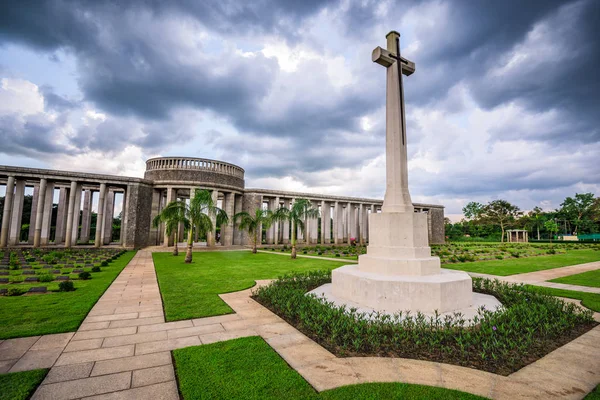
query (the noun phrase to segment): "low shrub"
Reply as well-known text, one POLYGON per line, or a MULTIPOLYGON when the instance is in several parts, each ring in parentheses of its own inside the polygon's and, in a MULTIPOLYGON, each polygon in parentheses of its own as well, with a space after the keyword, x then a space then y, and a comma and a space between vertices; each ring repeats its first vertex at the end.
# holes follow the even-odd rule
POLYGON ((92 272, 101 272, 101 268, 98 266, 93 266, 92 268, 92 272))
POLYGON ((51 274, 42 274, 38 276, 39 283, 40 282, 49 282, 53 281, 55 277, 51 274))
POLYGON ((340 257, 340 255, 341 254, 337 253, 336 252, 335 257, 340 257))
POLYGON ((582 309, 575 305, 547 295, 534 292, 521 285, 510 284, 473 277, 473 289, 477 292, 493 295, 502 302, 504 309, 494 311, 480 309, 471 326, 461 314, 426 316, 420 313, 412 314, 408 312, 389 315, 377 313, 365 314, 352 309, 336 306, 314 295, 306 295, 308 291, 331 281, 331 271, 315 271, 302 274, 287 275, 269 285, 255 290, 254 298, 329 350, 341 356, 391 356, 420 359, 461 365, 507 375, 541 357, 595 326, 591 311, 582 309))
POLYGON ((59 283, 59 291, 62 292, 67 292, 74 291, 75 289, 74 284, 73 282, 69 280, 70 281, 63 281, 59 283))
POLYGON ((108 261, 104 260, 106 261, 102 261, 101 263, 101 266, 104 267, 108 266, 108 261))
POLYGON ((7 295, 10 296, 19 296, 27 292, 27 289, 26 289, 22 287, 9 287, 7 290, 7 295))
POLYGON ((80 280, 87 280, 91 278, 91 273, 86 271, 79 273, 78 276, 80 280))

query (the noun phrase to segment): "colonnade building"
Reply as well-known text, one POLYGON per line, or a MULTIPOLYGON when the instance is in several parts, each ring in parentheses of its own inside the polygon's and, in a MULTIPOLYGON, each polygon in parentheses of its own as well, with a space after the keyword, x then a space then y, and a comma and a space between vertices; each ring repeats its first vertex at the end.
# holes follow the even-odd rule
MULTIPOLYGON (((40 246, 57 245, 93 244, 98 247, 110 244, 120 244, 124 247, 135 248, 162 244, 173 245, 173 237, 166 236, 163 226, 153 227, 151 222, 166 205, 175 199, 188 199, 195 189, 211 190, 213 199, 230 217, 229 222, 220 228, 220 241, 216 244, 214 234, 207 237, 208 245, 249 245, 249 237, 233 223, 233 215, 241 211, 252 213, 258 208, 276 209, 281 206, 289 207, 295 199, 304 198, 310 200, 321 216, 306 221, 304 231, 298 231, 298 242, 308 244, 348 244, 353 238, 358 243, 368 243, 368 213, 380 212, 384 200, 245 188, 244 169, 230 163, 200 158, 180 157, 160 157, 147 160, 144 178, 129 177, 7 166, 0 166, 0 185, 6 186, 0 234, 0 247, 24 245, 40 246), (121 228, 117 236, 113 230, 113 219, 121 214, 121 228), (25 196, 30 196, 29 218, 24 217, 25 196), (95 231, 91 238, 93 214, 95 231)), ((431 244, 444 243, 444 209, 441 205, 414 204, 415 212, 427 213, 429 225, 429 240, 431 244)), ((279 222, 266 230, 265 242, 272 245, 286 244, 290 242, 290 228, 288 222, 279 222)))

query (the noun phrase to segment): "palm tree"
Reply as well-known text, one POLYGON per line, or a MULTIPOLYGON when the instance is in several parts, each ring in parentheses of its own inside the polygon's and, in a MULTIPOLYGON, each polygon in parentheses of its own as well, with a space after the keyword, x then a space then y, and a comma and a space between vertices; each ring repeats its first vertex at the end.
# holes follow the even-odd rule
POLYGON ((193 227, 201 234, 207 234, 214 231, 212 217, 216 217, 216 225, 218 226, 227 222, 228 217, 225 211, 216 206, 212 199, 211 192, 207 190, 195 190, 195 194, 191 196, 189 204, 184 201, 174 201, 170 203, 161 211, 161 215, 164 215, 165 220, 182 215, 185 222, 189 228, 188 232, 187 249, 185 259, 186 263, 192 263, 193 234, 193 227))
POLYGON ((247 231, 251 238, 252 242, 252 253, 257 253, 257 245, 259 233, 262 237, 262 227, 268 229, 271 225, 273 221, 273 212, 269 210, 257 209, 254 216, 246 212, 237 213, 234 217, 234 222, 240 220, 239 228, 247 231))
POLYGON ((290 208, 282 207, 275 211, 273 215, 273 220, 278 221, 289 221, 291 226, 291 241, 292 249, 291 258, 296 259, 296 234, 297 228, 304 230, 305 225, 304 220, 310 218, 318 218, 318 209, 314 208, 309 200, 305 199, 297 199, 290 208))
POLYGON ((178 255, 178 249, 179 227, 182 222, 185 228, 189 228, 189 222, 185 217, 185 215, 180 205, 172 206, 173 203, 181 203, 178 199, 168 205, 154 218, 152 224, 156 229, 161 223, 165 224, 165 234, 170 237, 175 233, 174 248, 173 253, 174 257, 178 255))

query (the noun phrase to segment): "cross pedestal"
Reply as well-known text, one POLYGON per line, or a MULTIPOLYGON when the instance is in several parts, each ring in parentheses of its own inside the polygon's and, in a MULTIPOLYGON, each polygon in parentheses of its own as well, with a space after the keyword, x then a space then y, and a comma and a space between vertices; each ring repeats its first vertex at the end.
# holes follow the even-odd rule
POLYGON ((332 283, 316 289, 312 293, 325 295, 328 300, 367 312, 372 311, 391 313, 408 310, 428 314, 460 311, 467 317, 475 316, 478 306, 485 305, 489 310, 501 305, 493 296, 473 295, 471 278, 466 272, 440 269, 440 258, 432 256, 428 241, 427 214, 415 213, 408 188, 407 148, 402 75, 411 75, 415 70, 415 64, 400 56, 399 33, 392 31, 387 36, 387 50, 378 47, 373 51, 372 60, 386 68, 387 77, 386 98, 386 192, 381 213, 370 213, 369 218, 369 244, 366 255, 360 255, 358 264, 344 266, 332 271, 332 283))

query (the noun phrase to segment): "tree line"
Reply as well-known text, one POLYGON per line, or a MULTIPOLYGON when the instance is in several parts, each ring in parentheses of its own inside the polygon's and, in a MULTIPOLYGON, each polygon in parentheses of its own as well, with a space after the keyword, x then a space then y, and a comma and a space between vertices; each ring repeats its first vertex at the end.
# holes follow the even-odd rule
POLYGON ((452 223, 447 217, 445 226, 447 240, 463 240, 467 237, 483 239, 493 241, 504 241, 506 229, 523 229, 528 231, 530 239, 542 240, 551 239, 558 235, 579 235, 600 233, 600 198, 595 197, 594 193, 576 193, 574 197, 568 197, 561 203, 559 208, 551 211, 544 211, 538 206, 527 212, 522 211, 519 207, 505 200, 493 200, 486 204, 475 202, 469 202, 462 210, 464 217, 460 222, 452 223))

